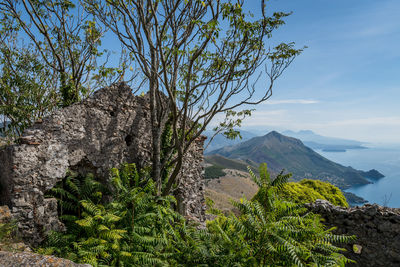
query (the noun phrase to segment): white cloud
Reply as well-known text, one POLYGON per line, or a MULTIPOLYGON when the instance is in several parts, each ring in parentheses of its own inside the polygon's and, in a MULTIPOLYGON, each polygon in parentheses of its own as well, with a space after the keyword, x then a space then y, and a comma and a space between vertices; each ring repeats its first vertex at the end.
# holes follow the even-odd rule
POLYGON ((287 104, 315 104, 320 102, 316 100, 306 99, 285 99, 283 100, 269 100, 264 103, 265 104, 270 105, 287 104))

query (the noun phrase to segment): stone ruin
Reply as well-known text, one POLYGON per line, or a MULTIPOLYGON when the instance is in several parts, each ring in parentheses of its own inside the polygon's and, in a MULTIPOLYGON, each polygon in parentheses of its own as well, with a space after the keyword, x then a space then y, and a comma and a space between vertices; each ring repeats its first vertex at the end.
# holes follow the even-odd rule
MULTIPOLYGON (((103 181, 108 181, 110 168, 119 166, 123 163, 136 163, 139 168, 151 164, 151 150, 150 106, 147 96, 133 96, 131 88, 124 83, 120 83, 97 91, 88 99, 55 112, 25 131, 17 144, 7 146, 0 150, 0 183, 1 187, 0 204, 9 206, 14 217, 18 222, 18 228, 26 242, 33 244, 37 244, 43 240, 49 230, 62 230, 63 226, 57 216, 57 201, 53 198, 45 198, 45 193, 66 176, 67 170, 72 170, 94 174, 103 181)), ((192 146, 185 157, 180 175, 180 184, 176 194, 180 204, 178 208, 188 218, 204 223, 205 217, 205 207, 203 178, 204 174, 203 165, 203 148, 204 138, 200 137, 192 146)))
POLYGON ((394 208, 383 207, 376 204, 367 204, 361 207, 346 208, 335 206, 325 200, 318 200, 314 203, 308 204, 309 210, 313 212, 321 215, 324 220, 323 223, 329 227, 336 227, 335 234, 355 235, 357 239, 349 244, 345 245, 347 251, 343 254, 347 257, 357 262, 354 264, 346 264, 346 266, 361 266, 365 267, 369 266, 373 267, 380 266, 400 266, 400 209, 394 208))

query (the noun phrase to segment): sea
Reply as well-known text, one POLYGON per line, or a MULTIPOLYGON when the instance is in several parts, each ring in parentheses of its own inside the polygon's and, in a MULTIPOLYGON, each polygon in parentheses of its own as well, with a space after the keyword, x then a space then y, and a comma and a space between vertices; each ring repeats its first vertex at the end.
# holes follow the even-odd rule
POLYGON ((396 208, 400 208, 400 144, 367 144, 368 149, 362 149, 346 150, 346 152, 328 152, 320 150, 316 150, 316 152, 329 159, 345 166, 350 166, 356 169, 367 171, 371 169, 376 169, 386 177, 367 185, 352 187, 346 190, 364 198, 366 200, 371 204, 376 203, 380 205, 396 208))

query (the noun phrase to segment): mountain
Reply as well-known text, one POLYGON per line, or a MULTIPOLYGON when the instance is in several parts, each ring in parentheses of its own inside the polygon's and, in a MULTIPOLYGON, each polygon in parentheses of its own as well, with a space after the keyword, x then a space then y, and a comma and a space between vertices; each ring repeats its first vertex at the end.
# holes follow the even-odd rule
MULTIPOLYGON (((213 139, 206 149, 204 154, 206 154, 211 151, 221 148, 225 146, 229 146, 237 144, 250 139, 257 136, 257 135, 251 132, 240 130, 239 130, 242 137, 241 139, 237 138, 233 140, 228 139, 222 134, 217 134, 213 139)), ((206 144, 207 146, 207 141, 211 139, 215 132, 211 131, 206 131, 202 134, 206 136, 207 136, 206 144)))
POLYGON ((273 131, 264 136, 255 137, 247 141, 231 146, 221 148, 210 152, 209 155, 219 155, 227 158, 253 162, 257 164, 267 162, 269 170, 275 173, 279 172, 284 169, 293 174, 293 180, 300 180, 304 178, 318 179, 323 181, 327 181, 343 189, 356 185, 362 185, 372 183, 367 179, 373 176, 377 179, 379 175, 375 171, 365 172, 348 167, 343 166, 327 159, 320 155, 310 148, 306 146, 299 140, 295 138, 282 135, 275 131, 273 131))
POLYGON ((321 136, 309 130, 303 130, 296 132, 288 130, 283 132, 281 134, 299 139, 307 146, 313 149, 320 149, 325 151, 340 152, 344 152, 348 149, 365 149, 368 147, 363 146, 363 143, 358 141, 345 139, 321 136))

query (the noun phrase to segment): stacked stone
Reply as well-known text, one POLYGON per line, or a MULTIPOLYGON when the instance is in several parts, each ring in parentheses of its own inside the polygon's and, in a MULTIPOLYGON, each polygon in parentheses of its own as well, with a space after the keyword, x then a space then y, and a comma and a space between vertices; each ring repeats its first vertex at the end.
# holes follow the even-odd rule
POLYGON ((375 204, 373 205, 367 204, 361 207, 346 208, 334 206, 326 200, 317 200, 316 202, 308 205, 309 209, 313 212, 322 215, 325 224, 330 227, 336 227, 335 233, 340 234, 353 235, 357 235, 357 240, 350 244, 346 245, 347 252, 345 253, 346 257, 353 259, 357 262, 354 266, 400 266, 400 209, 384 207, 375 204))
MULTIPOLYGON (((36 244, 42 241, 49 230, 62 230, 63 226, 57 215, 57 203, 55 199, 44 197, 45 193, 66 176, 67 170, 78 171, 84 173, 91 172, 104 181, 108 181, 110 168, 119 166, 123 163, 136 163, 139 168, 151 164, 151 138, 150 107, 148 97, 132 95, 132 89, 123 82, 97 91, 93 96, 81 102, 59 110, 44 119, 25 131, 17 144, 4 147, 0 149, 0 182, 1 186, 0 205, 8 205, 18 222, 18 227, 24 239, 31 244, 36 244)), ((204 221, 203 172, 203 165, 202 142, 200 138, 185 157, 183 164, 184 168, 180 175, 181 186, 179 190, 179 196, 182 200, 183 214, 193 217, 200 221, 204 221)))
POLYGON ((205 222, 206 219, 205 214, 206 208, 204 194, 205 185, 204 184, 204 179, 199 179, 199 177, 204 177, 204 156, 203 158, 205 136, 201 136, 196 139, 186 155, 182 164, 181 175, 177 178, 180 182, 176 195, 178 202, 178 211, 190 220, 201 224, 205 222))

